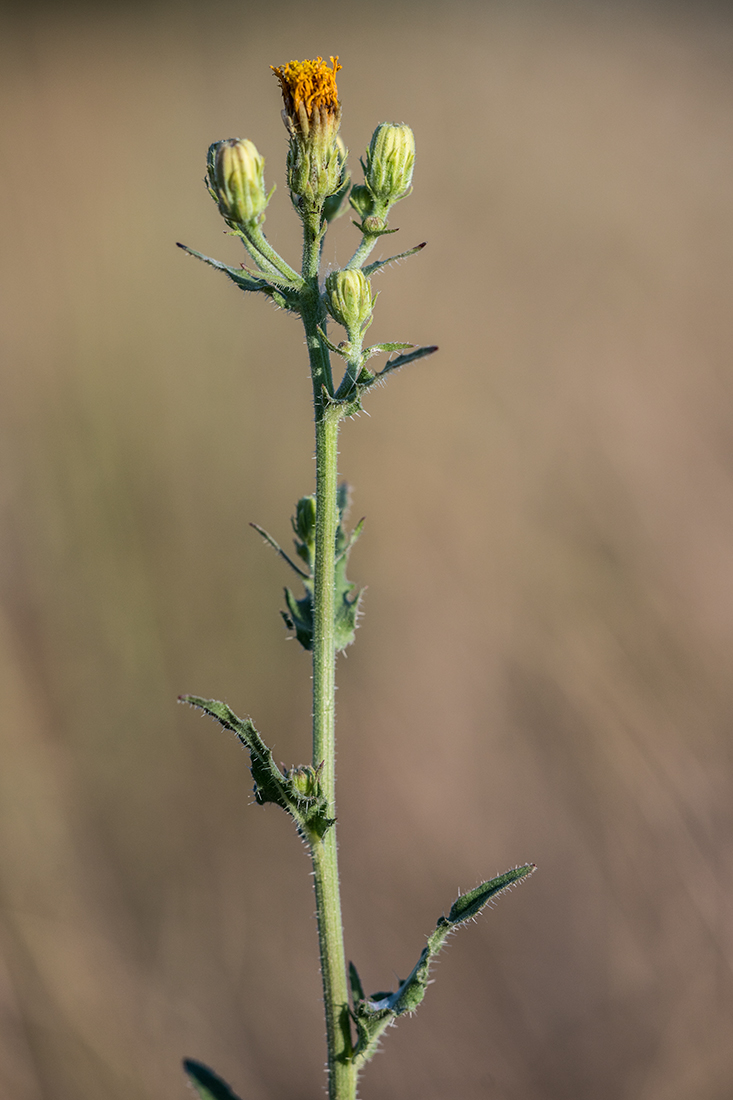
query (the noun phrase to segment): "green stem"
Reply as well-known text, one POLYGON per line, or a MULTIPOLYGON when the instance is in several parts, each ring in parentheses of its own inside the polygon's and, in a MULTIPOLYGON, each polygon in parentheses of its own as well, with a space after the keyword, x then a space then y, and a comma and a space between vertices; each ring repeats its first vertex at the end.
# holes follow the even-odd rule
MULTIPOLYGON (((313 586, 313 766, 321 768, 321 785, 329 806, 329 816, 335 817, 335 655, 334 619, 335 543, 338 519, 337 498, 337 443, 340 414, 328 400, 333 388, 328 351, 317 332, 325 320, 318 282, 320 251, 320 214, 304 219, 303 278, 307 284, 301 294, 301 310, 311 362, 316 432, 316 544, 313 586)), ((309 836, 315 883, 316 905, 328 1050, 329 1100, 356 1100, 356 1069, 352 1060, 352 1045, 337 858, 336 826, 332 825, 322 838, 309 836)))
MULTIPOLYGON (((385 234, 381 232, 372 233, 362 225, 363 236, 360 243, 353 255, 346 265, 346 269, 357 269, 361 268, 379 240, 385 234)), ((386 226, 388 216, 392 203, 376 203, 372 212, 372 217, 377 218, 383 231, 386 226)))
POLYGON ((337 501, 337 450, 338 416, 325 409, 316 420, 316 551, 314 577, 313 692, 313 764, 318 767, 323 761, 321 776, 322 789, 329 803, 329 813, 332 817, 335 809, 335 666, 334 613, 335 539, 338 520, 337 501))
POLYGON ((302 286, 302 279, 270 245, 259 226, 252 224, 242 228, 240 233, 250 254, 259 267, 268 277, 282 281, 289 285, 302 286))
POLYGON ((378 240, 380 235, 365 234, 356 250, 346 266, 347 269, 360 269, 369 256, 374 248, 378 240))

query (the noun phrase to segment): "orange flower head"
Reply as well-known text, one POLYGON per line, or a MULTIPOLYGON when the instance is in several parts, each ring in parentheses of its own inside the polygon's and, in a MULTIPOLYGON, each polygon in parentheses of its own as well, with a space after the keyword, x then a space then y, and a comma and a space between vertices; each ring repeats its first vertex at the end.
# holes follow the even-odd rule
POLYGON ((336 82, 336 74, 342 68, 337 57, 331 56, 331 68, 321 57, 311 60, 297 61, 293 60, 282 66, 271 66, 280 84, 284 102, 286 121, 291 132, 307 137, 313 125, 317 128, 325 123, 337 124, 340 119, 340 107, 336 82))

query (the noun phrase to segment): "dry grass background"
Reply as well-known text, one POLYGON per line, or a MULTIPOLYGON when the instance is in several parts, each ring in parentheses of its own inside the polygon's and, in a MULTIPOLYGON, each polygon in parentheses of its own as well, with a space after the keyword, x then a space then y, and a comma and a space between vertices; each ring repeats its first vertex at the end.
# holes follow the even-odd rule
MULTIPOLYGON (((323 1055, 315 931, 306 857, 283 814, 250 806, 246 758, 215 725, 174 704, 180 690, 219 697, 251 715, 288 764, 308 757, 309 663, 278 621, 283 570, 246 524, 254 519, 285 540, 291 507, 313 478, 308 378, 299 326, 175 251, 176 239, 225 259, 238 256, 200 182, 209 141, 236 134, 254 139, 279 185, 266 226, 275 244, 297 255, 297 232, 282 183, 285 140, 270 62, 340 53, 345 136, 355 162, 379 119, 409 120, 419 142, 415 195, 396 210, 400 246, 430 240, 424 254, 383 275, 374 338, 438 342, 441 356, 402 372, 343 433, 341 466, 368 521, 350 573, 369 588, 357 644, 339 664, 340 830, 348 949, 372 990, 405 973, 454 891, 529 858, 541 865, 533 881, 453 942, 418 1018, 402 1022, 363 1081, 363 1100, 727 1100, 733 1093, 731 721, 733 717, 733 423, 731 412, 733 189, 733 26, 720 9, 537 3, 271 6, 225 1, 168 7, 4 9, 2 21, 0 532, 2 752, 0 780, 0 1096, 15 1100, 171 1100, 186 1095, 178 1060, 185 1053, 213 1063, 247 1100, 305 1100, 321 1095, 323 1055)), ((344 218, 326 248, 329 260, 348 256, 356 233, 344 218)))

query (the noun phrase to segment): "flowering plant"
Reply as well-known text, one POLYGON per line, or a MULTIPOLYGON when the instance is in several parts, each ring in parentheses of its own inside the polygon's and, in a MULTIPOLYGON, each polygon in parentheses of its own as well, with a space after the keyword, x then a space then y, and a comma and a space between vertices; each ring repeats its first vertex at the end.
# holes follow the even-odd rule
MULTIPOLYGON (((381 237, 395 231, 387 228, 391 208, 411 192, 416 146, 411 128, 403 123, 381 123, 373 134, 363 163, 364 183, 352 185, 347 165, 347 152, 339 136, 341 112, 337 88, 338 59, 332 57, 330 66, 320 58, 272 67, 283 93, 283 117, 289 136, 286 176, 292 203, 303 224, 303 256, 299 273, 269 245, 262 228, 269 199, 264 180, 264 160, 250 140, 230 139, 214 143, 209 149, 207 186, 229 228, 242 240, 255 268, 233 268, 182 245, 185 251, 226 274, 243 291, 263 294, 281 308, 299 315, 305 330, 311 370, 316 444, 316 490, 298 501, 292 522, 298 562, 288 556, 268 533, 256 528, 298 576, 304 591, 300 598, 286 588, 284 621, 313 659, 313 739, 311 763, 282 770, 250 719, 239 719, 225 703, 190 695, 181 697, 232 731, 249 751, 256 803, 274 802, 291 815, 310 852, 313 867, 327 1036, 329 1100, 355 1100, 359 1072, 375 1052, 385 1030, 404 1014, 414 1012, 425 995, 431 963, 453 931, 478 914, 492 899, 533 872, 532 863, 516 867, 459 896, 431 933, 411 973, 392 991, 365 995, 356 967, 345 960, 337 860, 335 782, 335 655, 353 642, 361 595, 346 577, 348 558, 362 525, 347 533, 344 522, 348 504, 348 489, 337 481, 337 440, 340 422, 360 411, 365 393, 400 368, 434 353, 437 347, 398 342, 362 346, 376 303, 370 280, 379 270, 424 248, 423 244, 386 259, 366 262, 381 237), (362 238, 347 264, 321 280, 321 258, 327 226, 343 211, 348 196, 362 238), (328 337, 329 319, 344 328, 347 338, 335 345, 328 337), (343 375, 334 381, 331 354, 343 360, 343 375), (367 364, 378 355, 388 356, 381 370, 373 371, 367 364)), ((184 1068, 202 1100, 237 1100, 233 1092, 210 1068, 187 1059, 184 1068)))

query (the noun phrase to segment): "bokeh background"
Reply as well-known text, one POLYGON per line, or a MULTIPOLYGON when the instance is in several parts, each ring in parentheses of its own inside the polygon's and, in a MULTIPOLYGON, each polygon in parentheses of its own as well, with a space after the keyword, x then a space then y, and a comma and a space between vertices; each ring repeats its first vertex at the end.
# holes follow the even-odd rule
MULTIPOLYGON (((374 338, 440 344, 440 354, 399 374, 342 433, 341 468, 354 487, 353 519, 368 517, 349 572, 368 588, 357 643, 339 663, 340 835, 347 946, 371 991, 408 972, 434 922, 460 889, 529 859, 541 870, 451 944, 416 1020, 402 1020, 363 1079, 363 1100, 727 1100, 733 1093, 733 804, 731 778, 733 623, 733 22, 725 7, 536 2, 303 4, 190 0, 182 4, 5 7, 0 14, 2 369, 0 377, 0 1095, 11 1100, 183 1100, 182 1054, 210 1062, 246 1100, 309 1100, 322 1095, 324 1051, 308 858, 280 811, 253 807, 246 755, 216 725, 175 703, 183 690, 224 699, 254 720, 288 765, 309 757, 309 662, 278 618, 285 569, 247 525, 255 520, 287 544, 292 506, 313 480, 308 374, 299 324, 175 250, 177 239, 231 262, 240 258, 201 182, 208 143, 234 134, 255 140, 278 187, 266 226, 275 245, 297 258, 299 237, 282 178, 286 142, 271 63, 335 52, 354 170, 378 120, 410 121, 419 143, 414 195, 395 210, 399 248, 429 240, 423 254, 382 274, 374 338)), ((347 216, 331 230, 325 259, 345 261, 357 238, 347 216)))

